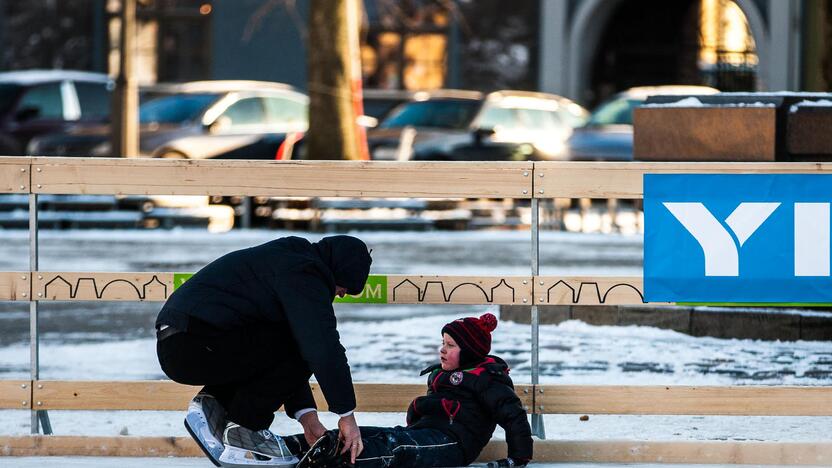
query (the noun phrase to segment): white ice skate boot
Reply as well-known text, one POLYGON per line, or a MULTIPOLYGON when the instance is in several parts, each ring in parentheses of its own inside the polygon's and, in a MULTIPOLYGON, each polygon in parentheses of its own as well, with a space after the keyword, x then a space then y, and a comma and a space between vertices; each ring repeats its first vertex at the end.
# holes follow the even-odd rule
POLYGON ((290 468, 295 466, 298 462, 298 458, 292 454, 282 439, 267 429, 258 431, 251 430, 229 421, 226 426, 223 436, 224 450, 219 459, 219 463, 225 467, 277 467, 290 468))
POLYGON ((190 402, 185 420, 185 427, 203 451, 216 466, 221 467, 220 457, 225 449, 222 438, 226 422, 224 409, 214 397, 205 393, 198 393, 190 402))

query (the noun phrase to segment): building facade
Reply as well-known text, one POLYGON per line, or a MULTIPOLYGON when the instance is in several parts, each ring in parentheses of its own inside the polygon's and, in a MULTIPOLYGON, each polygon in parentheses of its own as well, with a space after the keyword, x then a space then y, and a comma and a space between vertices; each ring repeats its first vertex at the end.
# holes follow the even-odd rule
MULTIPOLYGON (((824 0, 479 0, 363 0, 362 65, 366 86, 384 88, 457 88, 487 90, 506 88, 553 92, 592 106, 618 90, 637 85, 674 84, 710 84, 729 91, 818 89, 827 87, 822 68, 829 48, 826 44, 828 14, 824 0)), ((306 89, 306 54, 316 46, 308 43, 307 24, 310 0, 140 0, 137 63, 141 83, 206 79, 253 79, 283 82, 306 89)), ((114 73, 118 66, 119 0, 0 0, 0 69, 47 68, 71 68, 114 73)))

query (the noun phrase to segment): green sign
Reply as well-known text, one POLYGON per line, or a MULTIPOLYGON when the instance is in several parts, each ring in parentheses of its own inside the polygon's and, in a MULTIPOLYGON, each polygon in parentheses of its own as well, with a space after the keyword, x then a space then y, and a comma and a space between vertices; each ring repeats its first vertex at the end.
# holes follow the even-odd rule
POLYGON ((336 297, 334 302, 341 303, 376 303, 387 304, 387 275, 370 275, 361 294, 357 295, 347 295, 342 298, 336 297))
POLYGON ((177 289, 195 274, 193 273, 174 273, 174 291, 177 289))
MULTIPOLYGON (((362 293, 358 295, 347 295, 342 298, 336 297, 334 302, 343 303, 376 303, 387 304, 387 275, 370 275, 362 293)), ((191 273, 174 273, 174 290, 178 289, 183 284, 195 274, 191 273)))

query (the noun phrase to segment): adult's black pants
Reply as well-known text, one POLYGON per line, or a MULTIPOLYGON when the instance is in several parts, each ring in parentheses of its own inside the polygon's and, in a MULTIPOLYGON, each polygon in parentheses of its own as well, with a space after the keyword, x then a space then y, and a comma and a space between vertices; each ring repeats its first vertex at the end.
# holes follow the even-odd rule
POLYGON ((286 401, 305 389, 312 374, 301 356, 297 345, 288 328, 265 325, 258 327, 225 332, 212 331, 208 333, 181 332, 157 341, 157 353, 162 369, 169 378, 183 384, 204 386, 203 391, 214 396, 227 412, 227 419, 252 430, 268 429, 274 418, 274 414, 286 401))

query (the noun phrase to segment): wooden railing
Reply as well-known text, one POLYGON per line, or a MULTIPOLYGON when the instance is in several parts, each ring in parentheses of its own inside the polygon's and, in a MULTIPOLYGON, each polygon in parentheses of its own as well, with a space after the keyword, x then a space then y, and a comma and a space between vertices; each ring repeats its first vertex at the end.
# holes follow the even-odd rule
MULTIPOLYGON (((561 163, 554 162, 454 163, 186 161, 35 157, 0 159, 0 193, 29 193, 31 207, 37 207, 37 194, 102 194, 390 197, 446 198, 459 197, 529 199, 535 213, 538 200, 549 198, 641 198, 644 173, 832 173, 832 165, 820 163, 561 163)), ((37 269, 37 225, 30 223, 32 268, 25 272, 0 272, 0 300, 29 301, 33 322, 32 379, 0 382, 0 408, 33 410, 183 410, 196 389, 166 381, 125 382, 49 381, 39 379, 37 355, 37 303, 44 301, 164 301, 177 285, 177 272, 48 272, 37 269)), ((785 416, 832 416, 832 387, 555 386, 538 384, 537 313, 532 311, 532 385, 518 385, 517 392, 532 417, 536 432, 542 436, 542 414, 583 414, 785 416)), ((536 306, 546 304, 644 304, 642 281, 639 277, 568 277, 536 275, 538 264, 533 262, 529 276, 448 276, 382 275, 386 300, 368 301, 405 304, 507 304, 536 306)), ((536 459, 549 461, 798 464, 832 464, 832 445, 822 435, 819 442, 803 443, 728 441, 687 442, 623 441, 536 441, 536 459)), ((192 441, 183 438, 29 436, 0 438, 4 455, 200 455, 192 441)), ((356 384, 359 411, 403 411, 411 399, 424 391, 422 385, 356 384)), ((485 459, 497 458, 506 452, 503 442, 492 442, 481 456, 485 459)), ((534 215, 531 227, 531 246, 537 246, 538 218, 534 215)))

